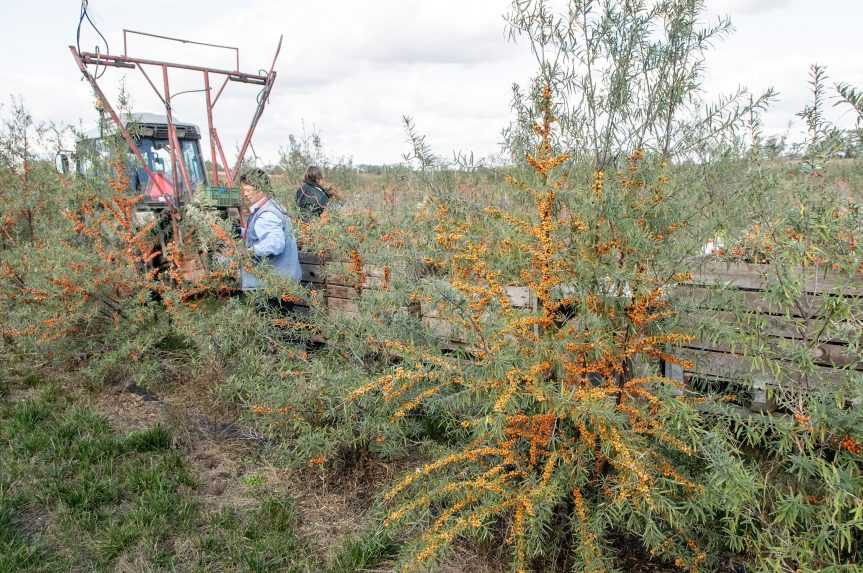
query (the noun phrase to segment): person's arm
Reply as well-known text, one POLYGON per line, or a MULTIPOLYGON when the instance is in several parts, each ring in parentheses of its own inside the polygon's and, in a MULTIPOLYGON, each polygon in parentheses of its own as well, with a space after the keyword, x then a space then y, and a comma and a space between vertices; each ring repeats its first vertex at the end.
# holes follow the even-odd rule
POLYGON ((324 192, 327 195, 328 199, 333 199, 340 200, 341 196, 339 192, 332 186, 325 188, 322 186, 321 188, 324 192))
POLYGON ((286 239, 283 227, 283 221, 276 215, 270 212, 263 212, 255 223, 254 227, 256 235, 261 239, 251 247, 253 254, 260 257, 280 255, 284 250, 286 243, 286 239))

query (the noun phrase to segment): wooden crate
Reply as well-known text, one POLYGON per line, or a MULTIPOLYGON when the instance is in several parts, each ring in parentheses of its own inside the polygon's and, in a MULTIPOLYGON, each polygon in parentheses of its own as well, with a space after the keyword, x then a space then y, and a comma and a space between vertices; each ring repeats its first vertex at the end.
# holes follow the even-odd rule
POLYGON ((859 340, 863 335, 850 324, 839 323, 826 329, 828 303, 840 302, 850 305, 853 310, 863 309, 863 279, 858 281, 831 271, 817 268, 801 270, 804 277, 802 292, 787 308, 774 304, 766 294, 768 289, 782 284, 774 268, 769 265, 707 261, 694 272, 691 280, 673 290, 671 297, 687 310, 681 311, 681 331, 697 333, 697 326, 709 321, 735 332, 757 336, 764 355, 730 345, 726 342, 700 339, 675 349, 674 354, 691 362, 693 366, 679 374, 686 380, 697 378, 733 381, 745 380, 753 384, 757 394, 753 406, 762 409, 768 406, 759 390, 779 386, 775 368, 781 369, 781 381, 802 388, 810 388, 816 385, 834 383, 843 379, 847 374, 840 369, 863 371, 863 358, 848 345, 859 340), (813 372, 802 372, 790 357, 806 353, 816 366, 813 372))
MULTIPOLYGON (((691 280, 687 284, 703 286, 728 286, 740 289, 764 291, 769 287, 781 284, 782 280, 773 265, 765 264, 743 263, 707 259, 698 261, 691 280)), ((799 270, 804 275, 803 292, 809 294, 836 294, 857 297, 863 296, 863 281, 849 281, 847 276, 825 267, 813 267, 799 270), (849 282, 855 282, 849 286, 849 282)))
MULTIPOLYGON (((802 292, 790 309, 780 308, 765 297, 768 288, 782 283, 771 265, 726 262, 707 259, 699 261, 691 280, 675 288, 669 296, 688 310, 681 313, 681 332, 693 332, 698 323, 706 319, 751 333, 756 330, 762 338, 763 346, 773 357, 816 340, 809 351, 816 366, 814 373, 800 372, 792 361, 747 355, 739 348, 703 338, 675 349, 673 353, 693 363, 693 367, 684 371, 669 366, 665 372, 687 380, 702 378, 732 381, 746 380, 755 387, 766 389, 777 383, 770 362, 782 368, 782 379, 803 387, 839 381, 846 374, 839 369, 846 368, 863 372, 863 359, 848 345, 863 336, 848 325, 822 332, 824 303, 840 298, 856 312, 863 312, 863 281, 849 281, 847 277, 823 268, 805 269, 802 292), (730 296, 732 303, 725 301, 730 296)), ((364 292, 385 289, 388 278, 383 268, 364 264, 362 285, 357 284, 358 278, 348 262, 331 260, 308 253, 300 253, 304 283, 325 292, 328 313, 332 316, 355 318, 360 316, 360 300, 364 292)), ((423 302, 416 310, 425 328, 446 345, 456 348, 465 348, 468 337, 461 326, 446 313, 446 301, 423 302)), ((526 286, 508 286, 505 290, 513 308, 537 311, 539 306, 534 294, 526 286)))
MULTIPOLYGON (((457 348, 464 348, 467 344, 466 333, 461 325, 451 319, 449 314, 445 311, 448 305, 445 301, 421 302, 420 311, 422 325, 437 338, 442 340, 446 346, 457 348)), ((515 309, 530 310, 535 310, 539 307, 536 298, 529 288, 524 286, 506 286, 505 290, 511 306, 515 309)))
POLYGON ((301 281, 305 286, 322 291, 325 296, 326 311, 330 317, 358 318, 360 314, 359 309, 359 300, 365 291, 377 291, 386 288, 388 278, 384 268, 372 265, 363 265, 363 285, 357 285, 359 277, 352 271, 350 262, 346 261, 333 260, 319 254, 300 251, 299 256, 301 267, 303 272, 301 281))
POLYGON ((386 280, 385 272, 382 268, 369 265, 363 265, 362 272, 362 281, 360 285, 360 277, 352 270, 350 262, 342 261, 327 261, 327 280, 326 285, 328 316, 335 317, 356 319, 360 317, 359 302, 364 292, 384 289, 386 280))

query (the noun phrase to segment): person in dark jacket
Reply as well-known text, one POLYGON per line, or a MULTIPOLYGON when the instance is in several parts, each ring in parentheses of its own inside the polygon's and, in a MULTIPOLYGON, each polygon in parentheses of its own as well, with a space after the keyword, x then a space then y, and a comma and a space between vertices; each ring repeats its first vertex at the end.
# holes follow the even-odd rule
POLYGON ((305 218, 316 217, 321 215, 330 199, 333 197, 332 191, 324 188, 322 184, 323 178, 322 170, 316 166, 309 166, 305 172, 304 181, 301 187, 296 191, 296 201, 301 213, 305 218))

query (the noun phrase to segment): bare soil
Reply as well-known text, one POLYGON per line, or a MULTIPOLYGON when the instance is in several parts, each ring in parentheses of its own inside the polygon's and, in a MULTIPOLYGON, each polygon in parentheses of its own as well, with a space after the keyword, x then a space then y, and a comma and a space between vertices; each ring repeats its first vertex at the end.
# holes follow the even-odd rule
MULTIPOLYGON (((291 471, 268 463, 262 453, 267 439, 253 430, 238 424, 239 413, 223 406, 215 399, 208 399, 210 392, 206 384, 193 382, 173 385, 167 393, 157 396, 135 386, 116 386, 90 396, 89 404, 109 419, 112 426, 121 431, 143 430, 160 424, 170 429, 198 478, 199 487, 195 494, 206 506, 216 511, 226 507, 245 509, 258 505, 256 486, 270 493, 284 494, 292 499, 299 515, 299 535, 315 552, 322 563, 330 563, 346 539, 360 534, 369 527, 373 519, 372 508, 375 496, 399 474, 422 463, 419 459, 390 463, 362 457, 337 473, 322 467, 291 471)), ((441 564, 442 573, 496 573, 508 570, 499 557, 472 545, 460 543, 441 564)), ((128 556, 117 570, 138 571, 134 556, 128 556)), ((392 570, 385 563, 379 571, 392 570)))

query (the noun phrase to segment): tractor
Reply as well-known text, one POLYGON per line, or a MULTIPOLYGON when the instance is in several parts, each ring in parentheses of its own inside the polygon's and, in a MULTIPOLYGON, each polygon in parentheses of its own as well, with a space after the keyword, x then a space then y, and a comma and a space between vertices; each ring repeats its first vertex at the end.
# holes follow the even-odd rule
MULTIPOLYGON (((175 190, 173 185, 175 165, 171 158, 167 116, 150 113, 139 113, 124 117, 124 125, 136 143, 148 169, 138 164, 133 153, 127 151, 126 172, 128 180, 127 193, 142 196, 142 201, 137 205, 136 224, 141 225, 152 219, 153 214, 172 207, 175 197, 187 197, 183 179, 178 179, 179 189, 175 190)), ((60 164, 60 169, 67 172, 73 167, 78 176, 103 177, 104 164, 116 158, 116 151, 110 143, 103 122, 99 122, 101 127, 86 134, 77 141, 74 153, 65 155, 60 164)), ((209 189, 200 143, 201 137, 200 129, 193 124, 176 121, 174 125, 179 143, 179 155, 188 174, 192 192, 209 189)), ((227 208, 240 206, 227 201, 216 207, 227 208)))
POLYGON ((201 204, 221 209, 242 208, 240 193, 235 184, 255 130, 266 106, 276 77, 275 66, 282 44, 281 37, 268 72, 246 73, 240 71, 239 48, 123 29, 123 54, 80 51, 76 46, 68 47, 83 76, 89 83, 96 96, 101 117, 98 132, 81 140, 76 151, 76 171, 85 173, 96 165, 86 159, 111 154, 104 134, 109 120, 126 145, 130 156, 128 172, 130 193, 143 195, 138 212, 164 212, 171 216, 175 233, 180 207, 192 199, 193 194, 202 192, 201 204), (230 82, 260 86, 256 107, 249 127, 232 166, 228 164, 214 121, 215 106, 230 82), (164 107, 165 114, 118 114, 100 87, 98 79, 110 68, 138 70, 147 81, 164 107), (234 69, 226 69, 157 60, 128 55, 129 37, 134 35, 183 44, 191 44, 232 51, 234 56, 234 69), (202 74, 202 89, 191 91, 202 93, 206 111, 207 133, 210 150, 210 173, 206 172, 200 145, 202 131, 194 124, 181 122, 173 117, 172 99, 178 95, 171 92, 170 75, 171 71, 202 74), (159 72, 162 80, 161 90, 150 76, 154 71, 159 72))
MULTIPOLYGON (((109 158, 112 151, 105 135, 107 126, 112 122, 114 132, 124 140, 128 158, 122 158, 127 167, 130 194, 141 196, 134 213, 136 225, 142 226, 155 221, 159 245, 153 247, 164 254, 167 243, 173 241, 182 249, 184 243, 179 224, 181 208, 195 196, 200 205, 220 210, 222 216, 234 218, 237 230, 245 217, 240 191, 236 185, 246 152, 250 148, 253 135, 266 106, 276 77, 275 66, 282 44, 280 37, 269 71, 251 73, 241 72, 239 48, 123 29, 123 54, 81 51, 78 46, 69 46, 72 57, 96 96, 100 118, 99 131, 81 140, 75 154, 76 171, 83 173, 97 169, 100 162, 87 160, 96 157, 109 158), (245 84, 258 86, 257 104, 248 129, 233 164, 229 165, 214 120, 215 106, 229 84, 245 84), (139 70, 164 108, 164 114, 118 114, 99 85, 99 80, 108 69, 139 70), (233 68, 219 68, 145 58, 129 55, 129 39, 134 35, 162 41, 202 46, 232 52, 233 68), (195 124, 179 122, 173 115, 172 98, 189 93, 200 93, 205 107, 210 158, 209 173, 204 163, 201 148, 202 132, 195 124), (170 73, 200 74, 202 89, 171 93, 170 73)), ((68 157, 60 162, 68 169, 68 157)), ((161 259, 154 259, 155 264, 160 264, 161 259)))

